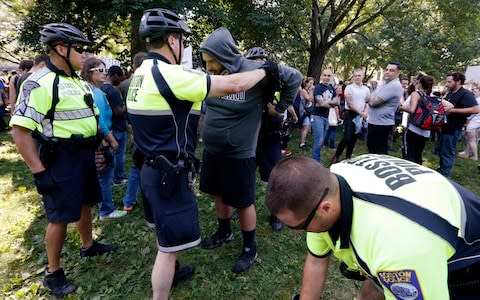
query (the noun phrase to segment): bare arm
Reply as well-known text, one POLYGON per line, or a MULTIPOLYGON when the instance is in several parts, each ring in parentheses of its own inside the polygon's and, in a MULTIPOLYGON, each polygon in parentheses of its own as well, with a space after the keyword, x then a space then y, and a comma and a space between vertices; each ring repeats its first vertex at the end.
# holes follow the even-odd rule
POLYGON ((287 108, 288 112, 292 117, 292 119, 293 123, 297 123, 298 121, 298 117, 293 106, 294 105, 289 105, 287 108))
POLYGON ((17 91, 15 85, 15 78, 19 75, 14 75, 16 76, 12 76, 9 82, 9 89, 8 87, 9 93, 9 100, 11 107, 14 107, 16 103, 17 93, 17 91))
POLYGON ((312 95, 304 89, 302 88, 300 88, 300 94, 306 101, 310 101, 310 103, 313 99, 312 95))
POLYGON ((321 258, 314 257, 311 253, 307 253, 307 256, 305 261, 304 268, 302 284, 300 298, 301 300, 320 299, 321 295, 322 294, 327 276, 329 261, 329 256, 321 258))
POLYGON ((345 94, 345 100, 348 105, 349 109, 357 113, 357 114, 361 114, 363 112, 356 107, 355 106, 353 102, 352 95, 350 94, 345 94))
POLYGON ((411 94, 410 98, 410 102, 408 106, 400 106, 400 111, 404 111, 410 113, 414 113, 418 102, 420 98, 420 95, 415 91, 411 94))
POLYGON ((475 114, 480 113, 480 105, 475 105, 477 106, 474 106, 466 108, 453 108, 447 111, 447 113, 452 114, 452 113, 461 114, 475 114))
POLYGON ((109 134, 104 137, 104 138, 112 148, 115 152, 118 149, 119 145, 112 133, 110 130, 109 134))
POLYGON ((214 75, 210 76, 211 80, 211 85, 210 90, 207 97, 219 97, 244 91, 249 89, 256 85, 259 81, 263 79, 266 75, 265 70, 261 69, 257 69, 251 71, 226 75, 214 75))
POLYGON ((25 161, 27 165, 34 174, 45 170, 45 168, 41 162, 33 139, 31 135, 31 131, 25 128, 17 126, 13 126, 12 132, 12 136, 19 151, 25 161))
POLYGON ((337 96, 334 97, 330 100, 326 100, 320 95, 316 95, 315 98, 317 102, 317 106, 320 107, 329 107, 338 106, 339 104, 339 97, 337 96))
POLYGON ((376 107, 382 105, 384 102, 384 100, 376 95, 371 94, 367 96, 365 101, 367 102, 370 107, 376 107))

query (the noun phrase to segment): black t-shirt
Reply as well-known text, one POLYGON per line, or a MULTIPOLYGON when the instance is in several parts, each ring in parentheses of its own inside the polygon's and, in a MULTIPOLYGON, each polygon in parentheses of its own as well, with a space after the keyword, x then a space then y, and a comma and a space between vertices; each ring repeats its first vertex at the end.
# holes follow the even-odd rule
POLYGON ((122 97, 118 89, 113 86, 113 85, 105 83, 99 88, 104 92, 109 103, 113 113, 112 118, 112 125, 111 129, 118 131, 127 131, 127 117, 126 113, 123 113, 122 116, 115 116, 114 112, 116 107, 122 107, 125 105, 123 101, 122 97))
MULTIPOLYGON (((445 98, 454 105, 454 108, 466 108, 471 107, 477 105, 476 99, 473 93, 462 87, 455 92, 448 93, 445 98)), ((468 116, 470 115, 465 114, 461 114, 454 113, 447 115, 447 123, 442 127, 442 132, 450 134, 457 130, 461 130, 465 123, 468 116)))
POLYGON ((322 83, 320 83, 315 87, 314 92, 314 108, 313 115, 317 115, 323 117, 328 118, 329 112, 329 107, 317 107, 316 105, 317 101, 316 98, 317 94, 322 96, 324 100, 329 101, 333 98, 337 96, 335 89, 332 85, 325 85, 322 83))
POLYGON ((20 88, 22 83, 28 79, 28 77, 33 73, 28 72, 26 74, 25 72, 22 76, 18 77, 17 75, 17 81, 16 79, 15 85, 17 92, 17 97, 19 93, 20 95, 20 88))

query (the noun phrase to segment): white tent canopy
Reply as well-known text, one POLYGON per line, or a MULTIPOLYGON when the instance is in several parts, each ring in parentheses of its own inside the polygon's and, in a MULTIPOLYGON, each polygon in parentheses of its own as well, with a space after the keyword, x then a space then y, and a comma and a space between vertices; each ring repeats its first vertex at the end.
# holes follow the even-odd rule
POLYGON ((465 83, 468 84, 480 84, 480 65, 478 66, 468 66, 465 75, 466 78, 465 83))

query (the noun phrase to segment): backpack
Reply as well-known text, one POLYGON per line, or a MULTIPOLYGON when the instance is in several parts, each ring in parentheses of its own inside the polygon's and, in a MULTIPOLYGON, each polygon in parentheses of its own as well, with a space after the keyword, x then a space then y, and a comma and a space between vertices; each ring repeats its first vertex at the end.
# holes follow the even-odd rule
POLYGON ((426 130, 430 130, 434 131, 440 129, 444 125, 446 117, 445 109, 440 98, 436 96, 427 96, 423 91, 419 91, 420 98, 418 102, 414 112, 410 114, 409 119, 410 123, 422 129, 426 130))

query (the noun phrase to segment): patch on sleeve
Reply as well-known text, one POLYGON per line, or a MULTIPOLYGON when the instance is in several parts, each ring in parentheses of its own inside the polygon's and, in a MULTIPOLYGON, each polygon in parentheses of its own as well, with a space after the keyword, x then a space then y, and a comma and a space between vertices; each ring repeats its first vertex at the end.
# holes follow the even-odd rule
POLYGON ((416 274, 414 270, 401 270, 397 271, 387 271, 378 273, 378 278, 382 285, 383 285, 399 300, 422 300, 424 299, 418 279, 416 274))

